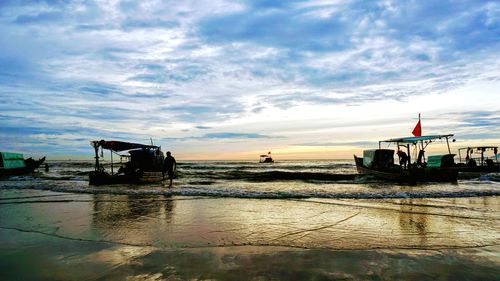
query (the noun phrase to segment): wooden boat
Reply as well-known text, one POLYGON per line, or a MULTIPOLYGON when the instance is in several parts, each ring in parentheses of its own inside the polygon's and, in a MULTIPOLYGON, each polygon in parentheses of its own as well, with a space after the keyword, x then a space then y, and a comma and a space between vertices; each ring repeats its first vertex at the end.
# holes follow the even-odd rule
POLYGON ((449 134, 447 135, 437 135, 397 138, 381 141, 380 140, 378 149, 366 150, 363 153, 363 157, 354 156, 355 161, 358 173, 363 174, 371 175, 381 179, 408 183, 425 182, 456 182, 459 174, 455 168, 454 155, 450 153, 449 140, 453 135, 449 134), (436 139, 445 139, 448 147, 448 154, 428 156, 428 161, 425 161, 425 148, 436 139), (405 155, 405 161, 400 161, 399 165, 394 163, 395 150, 391 149, 381 149, 381 143, 396 143, 398 150, 398 155, 405 155), (411 152, 411 148, 418 152, 417 160, 412 163, 411 152), (407 152, 402 152, 401 148, 405 149, 407 152))
POLYGON ((473 147, 469 147, 463 148, 458 149, 459 161, 456 168, 457 168, 459 172, 464 173, 480 174, 485 173, 500 172, 500 165, 497 146, 477 146, 473 147))
POLYGON ((274 161, 271 156, 271 152, 267 152, 269 153, 267 154, 260 155, 259 163, 274 163, 274 161))
POLYGON ((18 153, 4 152, 0 152, 0 176, 4 176, 19 175, 31 173, 36 169, 44 162, 46 158, 44 157, 38 160, 34 160, 33 158, 24 159, 23 154, 18 153))
POLYGON ((129 183, 143 183, 164 181, 165 177, 165 173, 163 169, 163 164, 164 156, 160 146, 148 145, 133 143, 118 141, 109 141, 102 140, 98 141, 91 141, 91 145, 95 148, 95 170, 89 174, 89 185, 95 185, 129 183), (111 158, 110 166, 111 170, 109 174, 106 170, 105 172, 104 166, 100 163, 100 159, 103 158, 103 149, 109 150, 111 158), (117 155, 120 159, 119 163, 113 163, 113 154, 117 155), (117 164, 119 165, 118 171, 114 171, 117 164), (99 157, 99 150, 101 150, 101 154, 99 157), (127 154, 118 154, 120 153, 129 153, 127 154))

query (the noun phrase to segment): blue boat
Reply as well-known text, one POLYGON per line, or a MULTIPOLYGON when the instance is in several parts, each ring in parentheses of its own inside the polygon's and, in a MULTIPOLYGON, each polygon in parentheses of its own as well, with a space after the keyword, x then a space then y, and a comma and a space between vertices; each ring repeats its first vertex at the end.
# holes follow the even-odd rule
POLYGON ((27 174, 31 173, 41 165, 45 161, 45 157, 38 160, 31 158, 24 159, 24 155, 20 153, 4 152, 0 152, 0 176, 6 176, 27 174))

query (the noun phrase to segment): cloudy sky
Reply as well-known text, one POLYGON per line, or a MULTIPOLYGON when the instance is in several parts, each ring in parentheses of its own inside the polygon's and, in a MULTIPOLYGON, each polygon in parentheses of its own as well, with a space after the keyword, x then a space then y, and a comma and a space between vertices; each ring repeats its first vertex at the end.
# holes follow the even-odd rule
POLYGON ((93 156, 89 139, 113 139, 148 143, 150 138, 179 159, 252 159, 270 150, 280 158, 348 158, 381 139, 410 135, 421 112, 424 134, 456 133, 456 147, 467 144, 500 144, 500 2, 459 0, 367 1, 331 0, 252 1, 194 0, 176 1, 58 0, 32 1, 0 0, 0 149, 56 158, 93 156))

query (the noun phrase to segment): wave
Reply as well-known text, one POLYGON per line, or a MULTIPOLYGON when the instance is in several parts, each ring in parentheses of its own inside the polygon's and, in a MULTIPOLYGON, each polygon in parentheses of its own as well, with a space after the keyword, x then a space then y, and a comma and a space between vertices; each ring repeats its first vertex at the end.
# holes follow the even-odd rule
POLYGON ((177 188, 137 189, 137 186, 121 186, 118 188, 115 186, 99 186, 99 187, 75 185, 69 186, 50 186, 44 185, 18 186, 15 185, 11 186, 5 186, 1 189, 26 189, 45 190, 57 192, 94 194, 140 195, 189 196, 223 198, 273 199, 301 199, 314 198, 347 199, 387 199, 420 198, 452 198, 471 197, 494 196, 500 196, 500 190, 477 190, 469 189, 453 191, 448 190, 442 191, 417 191, 413 190, 407 191, 383 191, 335 192, 295 191, 259 191, 243 189, 211 188, 206 188, 187 185, 177 188))
POLYGON ((202 172, 198 171, 192 172, 183 170, 179 170, 177 174, 178 178, 187 178, 192 177, 212 179, 231 180, 237 180, 257 182, 262 182, 286 180, 304 180, 302 181, 310 180, 333 181, 339 181, 354 180, 358 174, 339 174, 315 172, 296 172, 273 170, 275 171, 265 171, 257 172, 241 170, 216 171, 206 171, 202 172))
POLYGON ((479 180, 486 181, 496 182, 500 182, 500 173, 492 173, 488 174, 482 175, 479 177, 479 180))
POLYGON ((327 170, 350 169, 355 169, 355 165, 352 163, 333 163, 329 162, 321 163, 316 162, 308 163, 289 163, 285 162, 281 163, 266 163, 232 162, 185 162, 183 163, 178 163, 178 167, 182 169, 193 170, 226 170, 230 169, 243 170, 256 170, 279 169, 295 171, 299 170, 327 170))

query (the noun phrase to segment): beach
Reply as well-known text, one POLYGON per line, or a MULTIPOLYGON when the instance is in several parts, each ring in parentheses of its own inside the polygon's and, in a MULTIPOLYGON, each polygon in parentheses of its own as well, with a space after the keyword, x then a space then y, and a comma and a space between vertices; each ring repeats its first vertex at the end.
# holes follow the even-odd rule
POLYGON ((256 199, 200 196, 109 194, 86 194, 27 189, 7 189, 0 192, 0 276, 2 280, 278 280, 479 280, 498 280, 500 262, 499 201, 498 196, 455 198, 328 199, 318 198, 256 199))
POLYGON ((23 280, 393 280, 500 280, 500 1, 485 0, 436 1, 342 0, 321 1, 246 0, 240 1, 82 0, 0 0, 0 281, 23 280))

